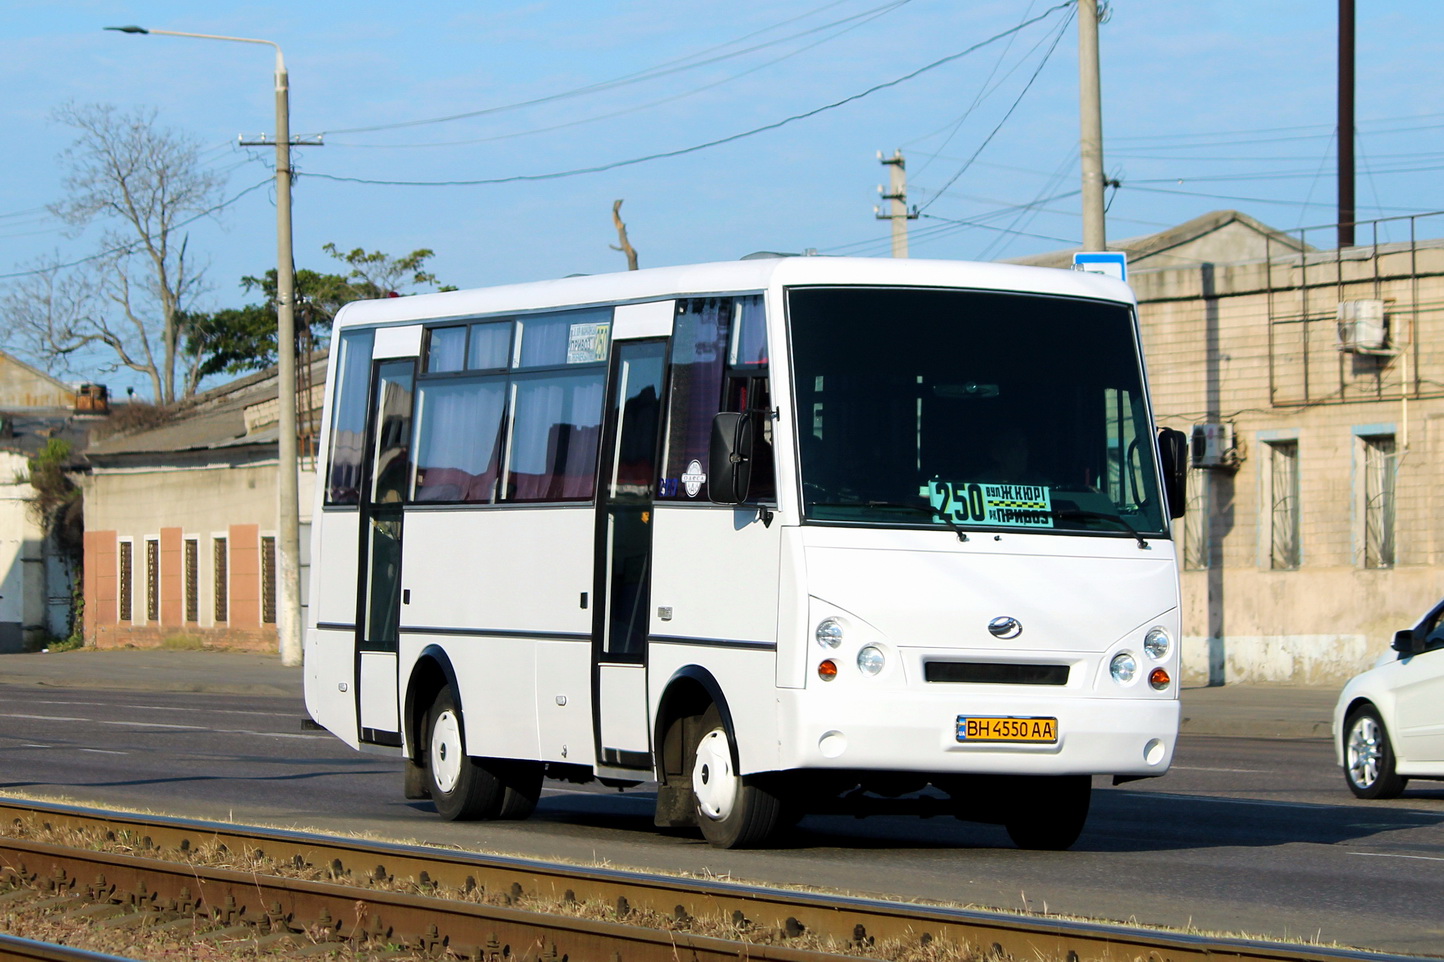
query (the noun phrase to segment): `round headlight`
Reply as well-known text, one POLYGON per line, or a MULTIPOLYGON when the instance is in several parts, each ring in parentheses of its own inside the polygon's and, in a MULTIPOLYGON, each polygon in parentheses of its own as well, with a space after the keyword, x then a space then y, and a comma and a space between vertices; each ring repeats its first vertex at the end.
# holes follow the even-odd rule
POLYGON ((818 624, 815 631, 816 640, 822 647, 836 649, 841 645, 844 633, 842 624, 836 618, 827 618, 818 624))
POLYGON ((1124 685, 1131 683, 1136 676, 1138 666, 1135 656, 1129 652, 1120 652, 1113 657, 1110 663, 1110 673, 1115 682, 1124 685))
POLYGON ((1164 660, 1168 655, 1171 648, 1171 638, 1169 634, 1164 628, 1155 626, 1148 631, 1145 637, 1143 646, 1149 657, 1155 660, 1164 660))
POLYGON ((857 666, 864 675, 878 675, 885 665, 885 656, 882 650, 873 646, 866 646, 859 651, 857 658, 857 666))

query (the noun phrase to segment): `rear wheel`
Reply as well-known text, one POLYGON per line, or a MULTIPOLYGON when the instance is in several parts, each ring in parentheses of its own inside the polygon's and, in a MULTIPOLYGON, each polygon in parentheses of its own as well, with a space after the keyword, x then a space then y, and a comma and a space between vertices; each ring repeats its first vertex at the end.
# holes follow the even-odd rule
POLYGON ((1367 705, 1350 714, 1345 724, 1344 746, 1344 773, 1350 789, 1356 797, 1367 799, 1381 799, 1397 797, 1404 789, 1408 780, 1396 772, 1394 752, 1387 731, 1375 706, 1367 705))
POLYGON ((761 846, 772 837, 783 822, 782 804, 777 794, 758 776, 741 776, 734 770, 732 737, 721 721, 720 713, 714 704, 703 715, 697 728, 698 736, 692 749, 691 784, 699 826, 708 843, 720 848, 743 848, 761 846))
POLYGON ((1066 850, 1076 842, 1086 822, 1091 800, 1091 778, 1086 775, 1018 778, 1012 787, 1003 824, 1013 842, 1021 848, 1033 850, 1066 850))
POLYGON ((537 763, 500 759, 475 758, 467 755, 461 714, 451 690, 447 687, 437 695, 427 718, 428 741, 425 755, 428 787, 438 813, 446 820, 521 819, 531 815, 540 793, 542 770, 537 763))

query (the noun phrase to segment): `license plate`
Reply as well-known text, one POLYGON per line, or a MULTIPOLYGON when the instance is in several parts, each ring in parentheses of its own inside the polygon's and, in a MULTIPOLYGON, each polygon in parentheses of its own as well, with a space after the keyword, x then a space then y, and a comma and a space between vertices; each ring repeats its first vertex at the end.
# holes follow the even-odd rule
POLYGON ((958 715, 956 722, 956 741, 961 742, 1015 742, 1056 743, 1058 739, 1057 719, 1052 717, 983 717, 958 715))

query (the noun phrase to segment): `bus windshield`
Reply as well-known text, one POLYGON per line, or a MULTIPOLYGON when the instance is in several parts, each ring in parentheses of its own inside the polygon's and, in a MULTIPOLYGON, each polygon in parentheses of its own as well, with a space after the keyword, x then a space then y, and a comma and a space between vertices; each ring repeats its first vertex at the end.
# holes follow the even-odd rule
POLYGON ((984 531, 1005 530, 1037 533, 1088 532, 1138 538, 1168 533, 1155 464, 1156 445, 1148 414, 1131 310, 1127 304, 1034 294, 922 288, 799 287, 787 291, 804 513, 808 522, 902 526, 934 525, 984 531))

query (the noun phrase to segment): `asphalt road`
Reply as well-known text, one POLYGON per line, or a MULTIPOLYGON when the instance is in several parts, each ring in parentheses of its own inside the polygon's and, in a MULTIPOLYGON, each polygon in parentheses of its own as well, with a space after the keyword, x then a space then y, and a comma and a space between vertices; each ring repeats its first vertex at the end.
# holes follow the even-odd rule
POLYGON ((808 884, 852 892, 944 900, 985 906, 1347 944, 1396 952, 1444 954, 1444 783, 1418 783, 1399 801, 1360 803, 1347 793, 1326 740, 1183 735, 1170 776, 1115 788, 1096 779, 1091 820, 1075 849, 1064 853, 1024 852, 1013 848, 1002 829, 941 818, 805 818, 781 850, 726 853, 689 837, 659 835, 650 828, 650 796, 549 783, 536 816, 523 823, 447 824, 425 803, 402 799, 398 761, 354 752, 327 733, 301 730, 302 708, 293 697, 241 694, 88 690, 0 685, 0 793, 184 815, 323 830, 365 831, 381 837, 641 868, 808 884))

